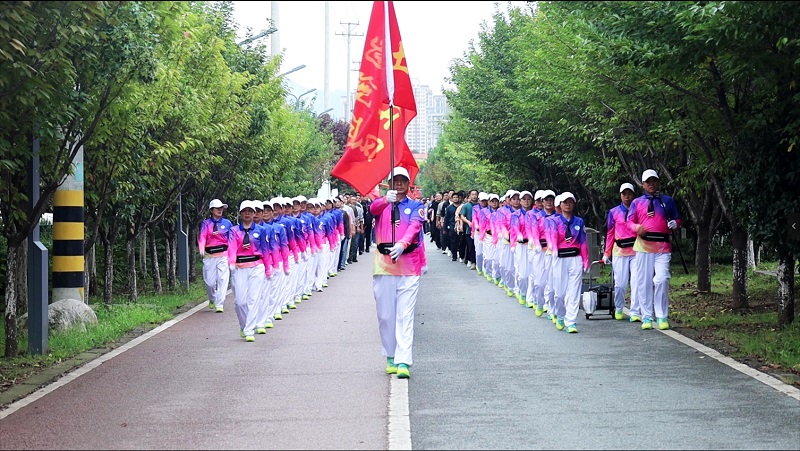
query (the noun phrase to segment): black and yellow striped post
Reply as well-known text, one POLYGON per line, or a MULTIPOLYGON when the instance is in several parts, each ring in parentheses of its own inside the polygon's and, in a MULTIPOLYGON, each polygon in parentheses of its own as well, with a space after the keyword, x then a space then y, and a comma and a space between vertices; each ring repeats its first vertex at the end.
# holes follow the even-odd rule
POLYGON ((83 149, 80 149, 73 163, 73 171, 59 187, 55 193, 53 201, 53 256, 52 297, 53 301, 68 299, 74 299, 84 301, 84 200, 83 177, 83 149))

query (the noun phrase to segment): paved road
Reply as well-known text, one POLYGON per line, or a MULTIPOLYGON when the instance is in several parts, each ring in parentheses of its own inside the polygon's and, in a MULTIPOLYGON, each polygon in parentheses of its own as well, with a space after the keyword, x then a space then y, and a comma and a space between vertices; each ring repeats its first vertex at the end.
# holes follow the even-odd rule
POLYGON ((579 334, 560 333, 545 318, 538 318, 496 287, 429 246, 430 273, 423 277, 417 309, 415 359, 410 382, 384 375, 370 282, 371 264, 367 254, 331 281, 331 287, 305 301, 253 344, 241 340, 230 300, 224 314, 213 314, 204 305, 104 357, 0 413, 0 449, 82 448, 113 449, 405 449, 504 449, 800 449, 800 393, 760 373, 745 374, 681 341, 675 332, 642 331, 634 325, 597 316, 590 320, 579 317, 579 334))

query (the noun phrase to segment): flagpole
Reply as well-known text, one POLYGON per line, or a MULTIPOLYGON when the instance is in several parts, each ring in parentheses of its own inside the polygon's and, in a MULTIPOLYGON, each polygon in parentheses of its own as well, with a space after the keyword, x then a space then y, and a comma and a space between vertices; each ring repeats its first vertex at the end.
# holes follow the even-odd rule
MULTIPOLYGON (((393 126, 394 106, 394 78, 393 67, 391 58, 392 50, 392 45, 389 22, 389 1, 383 2, 384 10, 384 54, 385 58, 387 83, 389 90, 389 122, 390 152, 390 189, 393 189, 393 182, 395 162, 394 161, 394 130, 393 126)), ((399 222, 399 211, 396 203, 392 203, 391 220, 392 224, 391 231, 391 242, 393 246, 396 241, 396 227, 399 222)))

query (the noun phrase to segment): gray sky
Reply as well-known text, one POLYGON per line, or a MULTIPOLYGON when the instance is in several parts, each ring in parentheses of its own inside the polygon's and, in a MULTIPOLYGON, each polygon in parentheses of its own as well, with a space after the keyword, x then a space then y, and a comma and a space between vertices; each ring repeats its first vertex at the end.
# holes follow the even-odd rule
MULTIPOLYGON (((483 21, 490 23, 497 6, 504 12, 509 4, 524 7, 525 1, 502 2, 482 1, 456 2, 424 1, 395 1, 394 5, 406 55, 410 76, 427 85, 438 95, 446 86, 444 78, 449 76, 449 67, 452 59, 461 57, 468 48, 470 40, 476 40, 483 21)), ((286 71, 303 64, 307 67, 286 76, 293 82, 306 87, 318 89, 318 103, 322 102, 322 91, 324 87, 324 1, 279 1, 278 25, 280 46, 284 51, 284 60, 280 71, 286 71)), ((347 40, 345 36, 348 26, 342 23, 359 23, 349 27, 353 34, 350 46, 350 88, 354 89, 358 74, 358 63, 363 52, 365 36, 373 1, 330 1, 330 48, 330 91, 345 90, 347 82, 347 40)), ((234 1, 235 15, 242 36, 246 27, 251 27, 254 35, 268 27, 266 19, 272 15, 270 1, 234 1)), ((270 37, 261 41, 271 49, 270 37)))

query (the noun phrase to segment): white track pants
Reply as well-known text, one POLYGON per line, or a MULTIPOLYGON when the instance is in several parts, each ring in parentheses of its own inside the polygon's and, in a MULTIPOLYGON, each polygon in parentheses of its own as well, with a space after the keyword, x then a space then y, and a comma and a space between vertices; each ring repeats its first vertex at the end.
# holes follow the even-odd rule
POLYGON ((218 307, 223 307, 224 301, 226 297, 230 276, 230 270, 226 255, 221 257, 212 257, 203 259, 203 278, 206 286, 209 302, 214 303, 218 307))
POLYGON ((475 262, 477 270, 482 273, 484 270, 483 262, 484 260, 484 242, 479 239, 479 234, 478 236, 477 232, 473 238, 474 240, 475 248, 476 262, 475 262))
MULTIPOLYGON (((633 280, 632 275, 632 268, 634 256, 614 256, 612 260, 612 267, 614 278, 614 302, 616 310, 623 310, 625 305, 625 297, 628 284, 633 280)), ((633 295, 633 290, 631 286, 631 299, 629 313, 632 315, 642 316, 640 310, 638 303, 633 295)))
POLYGON ((373 291, 376 302, 376 307, 383 355, 387 357, 394 357, 395 364, 404 363, 408 365, 413 365, 414 315, 420 276, 404 276, 374 275, 373 280, 373 291))
POLYGON ((636 278, 635 284, 632 284, 632 297, 638 300, 643 319, 648 318, 653 319, 653 312, 656 318, 667 318, 669 311, 669 283, 671 276, 669 268, 672 253, 657 253, 637 252, 632 264, 632 273, 636 278))
POLYGON ((243 331, 245 335, 253 335, 256 327, 257 311, 258 305, 263 291, 266 278, 265 269, 263 263, 251 268, 239 268, 233 271, 231 275, 231 279, 235 288, 235 298, 234 296, 235 309, 240 327, 243 331))
POLYGON ((554 297, 554 313, 559 319, 563 319, 566 326, 576 324, 580 303, 582 284, 583 265, 581 256, 559 258, 558 256, 553 263, 552 274, 554 297))
POLYGON ((535 296, 536 303, 542 308, 546 307, 551 308, 553 304, 553 291, 551 282, 552 280, 551 276, 553 263, 553 257, 546 254, 546 251, 535 252, 534 261, 534 272, 536 273, 535 296))
POLYGON ((514 289, 514 294, 520 296, 527 298, 527 293, 529 268, 529 264, 527 243, 517 243, 513 250, 514 289))

